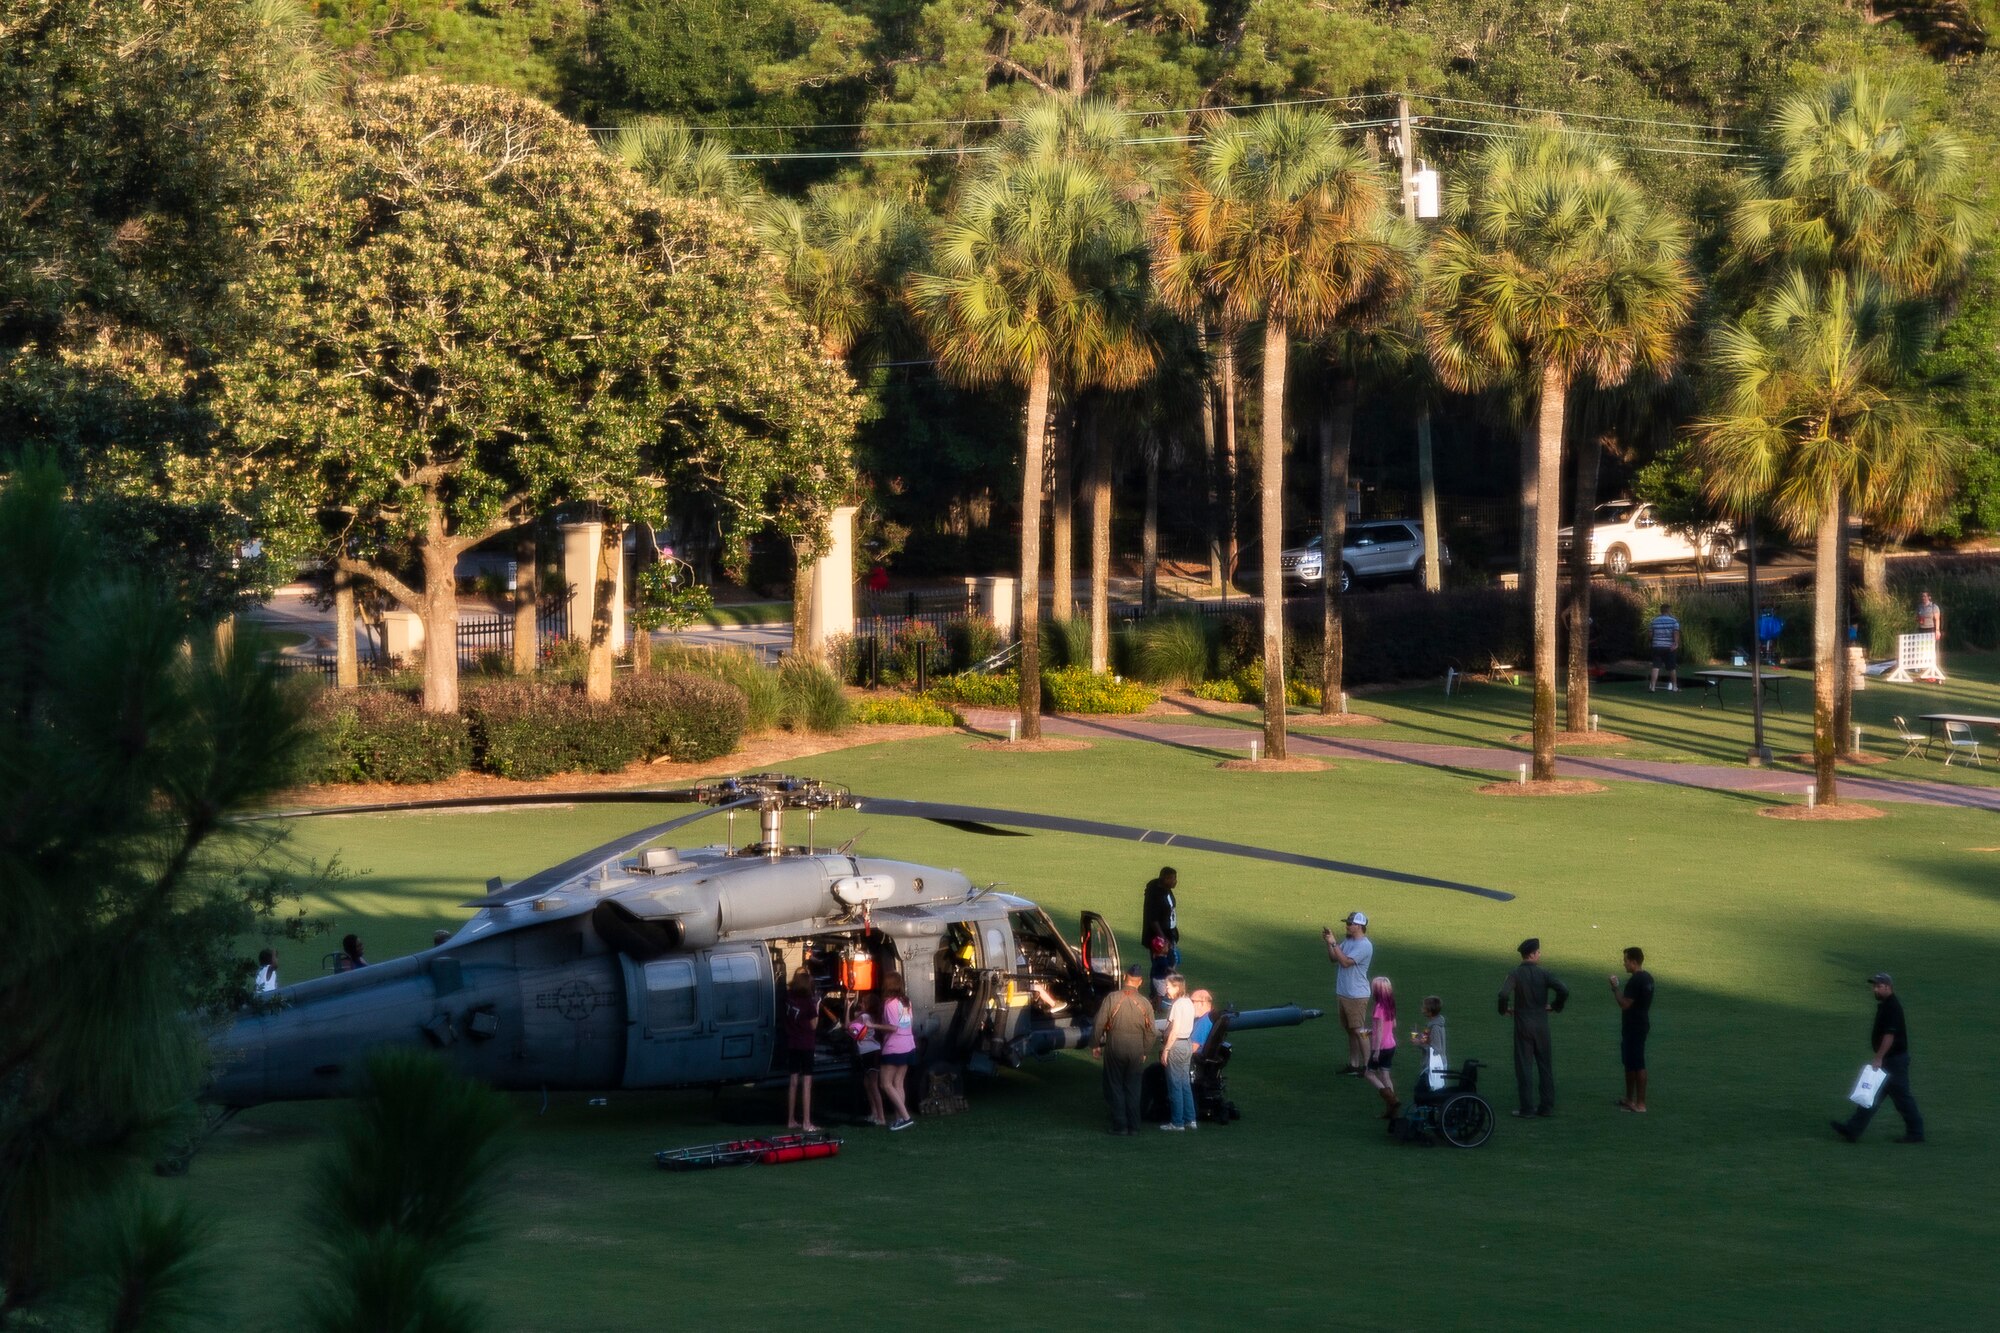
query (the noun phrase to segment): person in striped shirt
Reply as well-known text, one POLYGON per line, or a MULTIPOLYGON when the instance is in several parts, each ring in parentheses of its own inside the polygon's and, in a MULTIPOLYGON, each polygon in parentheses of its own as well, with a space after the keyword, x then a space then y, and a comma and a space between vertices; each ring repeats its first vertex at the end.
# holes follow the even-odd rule
POLYGON ((1652 667, 1649 683, 1649 693, 1657 689, 1661 672, 1665 669, 1669 678, 1668 691, 1678 691, 1677 653, 1681 640, 1681 623, 1672 615, 1670 606, 1662 604, 1659 612, 1649 624, 1652 667))

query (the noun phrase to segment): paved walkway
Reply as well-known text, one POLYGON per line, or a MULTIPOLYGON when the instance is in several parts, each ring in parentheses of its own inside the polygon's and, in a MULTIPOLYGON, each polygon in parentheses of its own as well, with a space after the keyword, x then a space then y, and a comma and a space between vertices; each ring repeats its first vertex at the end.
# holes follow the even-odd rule
MULTIPOLYGON (((1813 779, 1811 772, 1567 754, 1558 757, 1558 775, 1568 778, 1649 782, 1718 791, 1802 797, 1813 779)), ((1526 750, 1367 739, 1368 728, 1354 728, 1344 734, 1291 732, 1287 743, 1293 755, 1412 764, 1483 778, 1494 772, 1512 775, 1529 756, 1526 750)), ((1120 717, 1045 715, 1044 734, 1085 738, 1129 740, 1169 745, 1222 759, 1247 757, 1249 742, 1262 732, 1246 725, 1242 730, 1120 717)), ((1842 797, 1965 808, 2000 813, 2000 787, 1963 786, 1917 780, 1871 778, 1844 770, 1839 779, 1842 797)), ((990 710, 962 710, 970 726, 1004 735, 1012 713, 990 710)))

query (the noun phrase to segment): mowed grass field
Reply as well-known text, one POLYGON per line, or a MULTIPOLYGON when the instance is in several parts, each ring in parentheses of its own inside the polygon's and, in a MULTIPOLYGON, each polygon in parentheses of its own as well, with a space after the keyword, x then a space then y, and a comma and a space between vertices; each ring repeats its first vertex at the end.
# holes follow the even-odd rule
MULTIPOLYGON (((1389 1143, 1368 1089, 1333 1074, 1345 1056, 1334 1020, 1240 1035, 1229 1077, 1243 1120, 1194 1135, 1105 1136, 1095 1065, 1071 1052, 971 1085, 971 1112, 893 1135, 857 1127, 834 1161, 675 1176, 654 1169, 652 1151, 730 1137, 783 1116, 770 1093, 585 1094, 525 1095, 493 1240, 462 1272, 495 1329, 753 1328, 805 1322, 883 1328, 1066 1326, 1140 1320, 1178 1328, 1461 1328, 1975 1326, 1988 1315, 2000 1166, 2000 1071, 1995 1068, 2000 827, 1990 814, 1899 805, 1874 822, 1805 824, 1756 818, 1759 798, 1632 784, 1580 799, 1480 797, 1473 777, 1371 762, 1292 776, 1218 771, 1212 756, 1128 742, 1042 755, 974 753, 956 736, 854 749, 797 765, 865 792, 1062 812, 1306 851, 1502 888, 1512 903, 1178 851, 1186 973, 1230 1004, 1332 1003, 1319 927, 1359 907, 1372 917, 1378 972, 1395 979, 1408 1031, 1424 993, 1445 997, 1455 1055, 1491 1062, 1482 1086, 1503 1116, 1489 1145, 1470 1152, 1389 1143), (1873 1002, 1861 978, 1880 967, 1895 973, 1911 1019, 1915 1088, 1931 1126, 1928 1146, 1898 1147, 1893 1109, 1854 1147, 1826 1130, 1865 1056, 1873 1002), (1528 934, 1574 994, 1555 1026, 1559 1116, 1514 1121, 1508 1028, 1494 995, 1528 934), (1618 1112, 1617 1012, 1605 981, 1625 944, 1643 945, 1657 979, 1650 1115, 1618 1112)), ((641 823, 642 811, 583 810, 344 818, 299 825, 295 845, 357 872, 321 909, 364 936, 376 961, 422 946, 492 874, 512 879, 641 823)), ((167 1188, 219 1216, 233 1325, 289 1323, 308 1171, 337 1107, 304 1103, 246 1112, 167 1188)), ((1040 900, 1069 932, 1085 907, 1104 910, 1133 954, 1142 883, 1162 864, 1162 849, 1064 836, 983 838, 916 822, 847 815, 819 821, 822 842, 860 834, 862 850, 954 866, 1040 900)), ((292 979, 317 971, 319 947, 284 957, 292 979)))

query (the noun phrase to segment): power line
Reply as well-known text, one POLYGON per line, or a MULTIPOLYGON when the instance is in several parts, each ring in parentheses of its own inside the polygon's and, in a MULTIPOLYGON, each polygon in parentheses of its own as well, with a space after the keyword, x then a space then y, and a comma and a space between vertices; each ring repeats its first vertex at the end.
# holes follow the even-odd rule
POLYGON ((1405 94, 1414 99, 1449 104, 1563 117, 1706 131, 1717 134, 1740 135, 1744 132, 1732 126, 1716 126, 1690 122, 1620 116, 1572 111, 1565 112, 1552 109, 1448 97, 1432 94, 1405 94))
MULTIPOLYGON (((1682 138, 1651 140, 1632 135, 1606 131, 1592 131, 1598 136, 1635 150, 1700 157, 1752 158, 1754 154, 1733 150, 1742 145, 1727 145, 1714 142, 1682 138), (1684 144, 1697 145, 1698 149, 1678 149, 1662 146, 1668 144, 1684 144)), ((1520 128, 1512 123, 1433 114, 1422 119, 1423 127, 1450 133, 1449 124, 1471 125, 1514 133, 1520 128)))
MULTIPOLYGON (((998 151, 991 144, 974 146, 940 146, 838 150, 807 150, 783 152, 738 151, 726 154, 732 160, 763 161, 859 159, 981 155, 998 151)), ((1150 145, 1199 142, 1204 136, 1196 134, 1120 138, 1117 142, 1123 145, 1150 145)), ((1340 122, 1342 129, 1361 129, 1394 124, 1391 119, 1340 122)))

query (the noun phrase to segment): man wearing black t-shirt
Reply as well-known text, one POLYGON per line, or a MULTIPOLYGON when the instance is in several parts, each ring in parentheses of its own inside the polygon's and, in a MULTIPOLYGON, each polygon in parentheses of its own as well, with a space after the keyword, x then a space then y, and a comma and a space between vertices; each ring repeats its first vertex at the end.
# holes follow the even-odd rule
POLYGON ((1149 947, 1151 940, 1158 938, 1166 940, 1169 969, 1178 967, 1180 963, 1176 892, 1178 880, 1174 867, 1162 867, 1159 875, 1145 885, 1141 937, 1142 945, 1149 947))
POLYGON ((1650 1008, 1654 994, 1654 978, 1643 968, 1644 956, 1642 948, 1630 947, 1623 951, 1623 965, 1628 975, 1621 993, 1617 975, 1607 977, 1614 999, 1621 1009, 1621 1056, 1625 1074, 1625 1097, 1616 1104, 1623 1110, 1638 1113, 1646 1113, 1647 1077, 1645 1046, 1650 1024, 1650 1008))
POLYGON ((1909 1044, 1903 1009, 1889 973, 1879 971, 1868 980, 1878 1002, 1872 1037, 1874 1050, 1870 1065, 1887 1073, 1887 1080, 1870 1107, 1857 1107, 1847 1121, 1830 1121, 1833 1131, 1849 1143, 1857 1142, 1885 1095, 1893 1101, 1905 1124, 1905 1133, 1894 1142, 1916 1144, 1926 1141, 1923 1120, 1911 1090, 1909 1075, 1909 1044))

